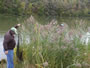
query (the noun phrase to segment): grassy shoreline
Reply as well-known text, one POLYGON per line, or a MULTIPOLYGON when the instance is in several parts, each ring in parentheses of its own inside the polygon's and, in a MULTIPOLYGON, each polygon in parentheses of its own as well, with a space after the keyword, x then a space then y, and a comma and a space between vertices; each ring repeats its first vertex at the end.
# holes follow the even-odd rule
MULTIPOLYGON (((86 45, 81 43, 80 39, 82 36, 84 31, 85 33, 87 29, 85 27, 86 27, 85 24, 87 22, 83 21, 78 21, 79 24, 78 25, 77 24, 75 28, 71 29, 70 29, 68 25, 64 23, 64 25, 66 26, 62 27, 58 25, 56 20, 53 20, 49 23, 45 25, 43 25, 39 23, 33 18, 33 16, 30 17, 30 18, 25 21, 24 22, 22 27, 20 28, 24 30, 20 31, 25 33, 20 33, 24 36, 23 38, 23 42, 25 42, 21 44, 20 51, 23 52, 23 57, 22 55, 23 59, 22 64, 24 63, 24 66, 26 66, 26 68, 28 68, 30 64, 36 66, 37 66, 37 68, 43 67, 42 68, 45 66, 45 68, 80 68, 85 67, 83 68, 88 68, 90 67, 88 61, 88 56, 87 56, 89 52, 87 51, 90 49, 87 49, 86 45), (25 34, 29 35, 31 37, 27 37, 30 39, 30 43, 24 43, 27 42, 26 39, 27 35, 26 37, 25 34), (81 26, 82 26, 84 27, 80 27, 81 26)), ((19 64, 18 63, 15 58, 15 65, 19 64)), ((16 50, 15 48, 15 52, 16 54, 16 50)))
MULTIPOLYGON (((88 56, 90 52, 89 53, 90 48, 89 50, 90 47, 87 48, 85 44, 82 44, 80 40, 84 33, 85 33, 89 30, 85 27, 90 27, 86 24, 87 22, 83 20, 78 20, 74 21, 75 24, 72 29, 71 29, 67 23, 68 22, 60 22, 65 25, 63 26, 65 27, 63 27, 58 24, 56 19, 54 19, 50 22, 49 23, 44 25, 39 23, 32 15, 31 17, 26 20, 22 23, 22 27, 20 29, 22 30, 20 31, 22 38, 22 42, 20 48, 20 52, 22 52, 22 55, 23 61, 20 62, 16 56, 16 49, 15 47, 14 54, 14 59, 15 67, 18 68, 30 68, 30 66, 34 66, 31 68, 35 67, 40 68, 40 67, 45 68, 83 68, 81 67, 85 68, 89 68, 90 67, 89 64, 89 56, 88 56), (27 43, 27 35, 29 35, 28 37, 30 41, 30 43, 27 43)), ((88 46, 90 46, 90 43, 89 45, 88 46)))

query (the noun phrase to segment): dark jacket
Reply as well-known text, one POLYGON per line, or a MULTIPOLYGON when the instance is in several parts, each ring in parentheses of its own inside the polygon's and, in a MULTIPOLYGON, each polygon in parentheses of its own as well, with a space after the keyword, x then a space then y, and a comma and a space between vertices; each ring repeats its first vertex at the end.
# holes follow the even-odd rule
POLYGON ((9 50, 13 50, 15 48, 16 42, 14 38, 14 32, 10 30, 5 34, 4 38, 3 45, 5 51, 9 50))

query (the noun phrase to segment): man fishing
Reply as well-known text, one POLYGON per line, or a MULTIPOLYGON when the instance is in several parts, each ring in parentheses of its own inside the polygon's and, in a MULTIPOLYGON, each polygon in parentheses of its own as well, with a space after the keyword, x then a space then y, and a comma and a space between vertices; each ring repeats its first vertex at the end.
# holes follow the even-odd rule
POLYGON ((16 42, 14 38, 15 34, 17 34, 17 30, 19 26, 20 28, 20 24, 18 24, 14 27, 13 27, 5 34, 3 44, 4 52, 7 57, 7 68, 14 68, 13 57, 13 53, 14 55, 13 50, 15 48, 16 42))

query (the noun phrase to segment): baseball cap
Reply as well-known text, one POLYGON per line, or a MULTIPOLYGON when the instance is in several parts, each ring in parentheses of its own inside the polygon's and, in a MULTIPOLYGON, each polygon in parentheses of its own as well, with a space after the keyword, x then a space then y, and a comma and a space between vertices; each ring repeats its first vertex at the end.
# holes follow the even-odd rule
POLYGON ((16 35, 17 33, 18 35, 17 31, 18 30, 14 27, 13 26, 10 30, 14 31, 16 35))

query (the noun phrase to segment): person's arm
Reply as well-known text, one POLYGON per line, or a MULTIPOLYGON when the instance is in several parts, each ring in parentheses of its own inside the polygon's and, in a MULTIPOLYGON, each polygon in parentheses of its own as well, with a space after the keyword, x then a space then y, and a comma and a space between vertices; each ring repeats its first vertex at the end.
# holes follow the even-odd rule
POLYGON ((8 54, 8 44, 10 40, 10 37, 9 36, 5 36, 4 38, 3 47, 4 45, 5 54, 8 54))

